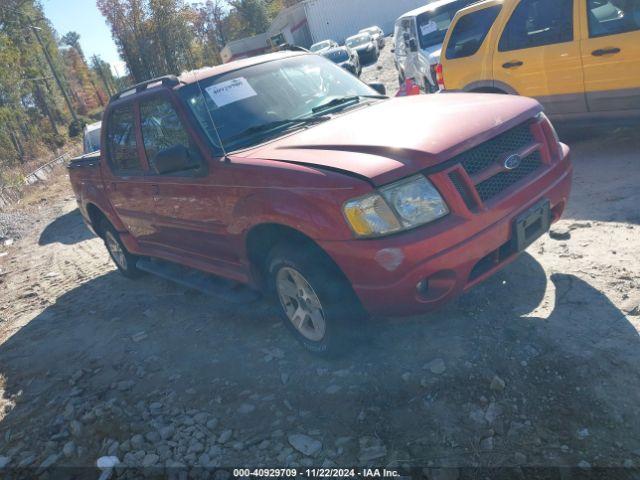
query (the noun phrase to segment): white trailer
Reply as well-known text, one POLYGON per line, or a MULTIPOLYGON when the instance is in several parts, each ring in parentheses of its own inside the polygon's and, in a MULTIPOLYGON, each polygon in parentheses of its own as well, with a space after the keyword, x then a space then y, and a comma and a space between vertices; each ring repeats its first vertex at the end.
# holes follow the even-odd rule
POLYGON ((376 25, 384 30, 385 36, 392 33, 396 19, 406 12, 430 3, 430 0, 306 0, 302 4, 304 8, 311 38, 313 43, 328 39, 334 40, 342 44, 346 38, 357 33, 364 28, 376 25))
POLYGON ((222 51, 223 62, 263 53, 273 47, 287 43, 307 48, 320 41, 331 39, 343 45, 346 38, 357 33, 362 29, 373 26, 380 26, 387 36, 393 32, 395 21, 406 12, 430 3, 430 0, 306 0, 280 12, 266 32, 257 36, 229 42, 222 51))

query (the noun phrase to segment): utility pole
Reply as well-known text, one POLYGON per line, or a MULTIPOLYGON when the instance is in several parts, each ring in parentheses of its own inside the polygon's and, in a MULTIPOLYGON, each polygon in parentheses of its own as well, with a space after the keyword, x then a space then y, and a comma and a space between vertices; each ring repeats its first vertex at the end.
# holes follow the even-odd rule
POLYGON ((21 10, 5 6, 4 8, 15 12, 25 18, 29 21, 29 25, 25 25, 32 29, 39 44, 45 56, 45 58, 48 64, 56 82, 63 96, 67 106, 72 116, 73 120, 77 122, 78 118, 68 95, 65 89, 59 74, 47 49, 39 33, 42 28, 33 25, 34 22, 32 18, 21 10))
MULTIPOLYGON (((36 38, 43 52, 58 86, 62 93, 65 101, 74 121, 77 122, 78 118, 73 108, 73 106, 63 84, 51 57, 39 33, 40 28, 33 25, 28 25, 34 32, 36 38)), ((25 16, 31 23, 31 19, 25 15, 25 16)))

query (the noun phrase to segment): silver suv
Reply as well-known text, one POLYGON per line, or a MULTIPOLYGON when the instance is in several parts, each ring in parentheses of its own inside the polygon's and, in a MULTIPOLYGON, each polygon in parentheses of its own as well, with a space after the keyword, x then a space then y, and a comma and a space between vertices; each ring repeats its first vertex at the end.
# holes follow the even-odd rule
POLYGON ((448 29, 457 11, 479 0, 440 0, 406 13, 396 21, 394 34, 395 42, 395 62, 401 86, 408 78, 413 79, 426 93, 432 93, 438 90, 434 67, 439 63, 442 45, 448 29))

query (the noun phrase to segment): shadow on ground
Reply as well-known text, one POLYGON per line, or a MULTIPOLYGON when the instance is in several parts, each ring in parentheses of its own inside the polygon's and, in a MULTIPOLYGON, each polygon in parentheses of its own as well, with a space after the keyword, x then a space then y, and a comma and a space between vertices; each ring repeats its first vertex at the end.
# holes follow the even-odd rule
POLYGON ((89 229, 85 225, 79 210, 76 209, 57 218, 46 227, 42 232, 39 239, 39 245, 43 246, 55 243, 61 243, 67 245, 72 245, 95 237, 89 229))
POLYGON ((5 435, 0 440, 0 451, 6 452, 22 442, 39 455, 48 447, 60 450, 69 437, 69 422, 100 402, 116 405, 109 413, 83 425, 81 435, 73 440, 86 450, 77 462, 94 462, 105 438, 123 440, 149 429, 151 420, 132 413, 135 405, 170 401, 191 411, 207 411, 220 420, 217 430, 200 442, 214 445, 221 430, 232 429, 234 438, 244 441, 241 448, 220 447, 223 465, 245 465, 265 454, 275 466, 278 452, 260 451, 252 439, 270 438, 273 431, 309 433, 326 447, 318 459, 342 437, 346 437, 338 464, 357 464, 362 457, 362 438, 372 438, 384 445, 384 454, 371 463, 394 465, 500 465, 514 464, 513 452, 522 452, 530 464, 575 465, 581 458, 601 465, 618 465, 640 446, 637 401, 640 388, 640 340, 635 329, 608 298, 587 283, 571 275, 553 275, 550 283, 538 262, 526 254, 508 268, 436 314, 402 321, 377 320, 371 338, 333 362, 312 357, 295 344, 265 302, 240 307, 216 302, 154 278, 133 282, 112 273, 96 278, 62 296, 0 347, 0 375, 5 378, 4 397, 16 403, 0 424, 5 435), (540 318, 534 311, 548 299, 550 315, 540 318), (72 382, 79 369, 85 373, 72 382))
POLYGON ((574 186, 573 193, 565 216, 572 219, 617 222, 625 222, 640 224, 640 190, 635 182, 630 182, 629 179, 640 178, 640 138, 637 127, 615 128, 566 128, 559 128, 561 139, 572 147, 572 157, 575 169, 574 186), (580 188, 584 184, 588 184, 591 188, 580 188))

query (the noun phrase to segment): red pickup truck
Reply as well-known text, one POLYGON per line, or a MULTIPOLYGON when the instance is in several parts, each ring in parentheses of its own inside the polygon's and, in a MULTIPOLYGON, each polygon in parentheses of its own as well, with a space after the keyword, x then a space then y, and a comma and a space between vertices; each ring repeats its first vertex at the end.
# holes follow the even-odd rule
POLYGON ((132 278, 142 270, 172 272, 176 280, 189 284, 194 273, 225 278, 272 294, 278 300, 286 325, 307 348, 319 353, 338 349, 368 314, 399 316, 431 310, 487 278, 514 259, 561 217, 570 193, 572 172, 568 146, 561 143, 537 101, 514 96, 456 93, 388 99, 380 85, 367 85, 321 56, 291 52, 266 55, 141 84, 113 97, 104 115, 101 154, 74 160, 68 168, 83 219, 104 241, 120 272, 132 278))

